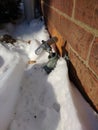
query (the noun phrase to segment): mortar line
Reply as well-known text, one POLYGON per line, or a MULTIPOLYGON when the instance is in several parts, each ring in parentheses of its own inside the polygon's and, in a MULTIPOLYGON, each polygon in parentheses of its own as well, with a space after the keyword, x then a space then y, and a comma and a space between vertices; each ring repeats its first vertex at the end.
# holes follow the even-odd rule
POLYGON ((94 36, 92 41, 89 47, 88 55, 87 56, 86 63, 89 67, 89 60, 91 52, 92 47, 95 39, 95 36, 94 36))
POLYGON ((71 21, 85 30, 88 31, 97 37, 98 37, 98 30, 93 28, 86 24, 78 20, 74 19, 66 14, 65 14, 59 10, 52 6, 50 6, 46 3, 45 3, 47 6, 55 11, 66 18, 71 21))
POLYGON ((75 15, 75 10, 76 4, 76 0, 73 1, 73 6, 72 15, 72 19, 74 19, 75 15))
MULTIPOLYGON (((84 65, 91 71, 98 81, 98 77, 97 74, 94 72, 95 71, 91 69, 88 65, 89 64, 86 64, 85 60, 82 59, 79 55, 71 46, 72 45, 69 45, 71 50, 73 51, 73 52, 84 65)), ((70 58, 70 57, 69 56, 69 58, 70 58)))
MULTIPOLYGON (((80 21, 73 19, 66 14, 63 13, 57 9, 52 6, 50 6, 46 3, 44 2, 48 7, 54 10, 58 13, 62 15, 63 16, 77 25, 83 28, 87 31, 91 31, 89 32, 93 33, 94 37, 97 36, 98 36, 98 30, 94 29, 93 30, 92 32, 92 28, 87 26, 85 23, 83 23, 80 21)), ((74 49, 70 46, 71 49, 75 54, 82 62, 93 74, 98 80, 98 77, 94 71, 89 67, 86 61, 82 59, 74 49)), ((93 43, 92 42, 92 44, 93 44, 93 43)))

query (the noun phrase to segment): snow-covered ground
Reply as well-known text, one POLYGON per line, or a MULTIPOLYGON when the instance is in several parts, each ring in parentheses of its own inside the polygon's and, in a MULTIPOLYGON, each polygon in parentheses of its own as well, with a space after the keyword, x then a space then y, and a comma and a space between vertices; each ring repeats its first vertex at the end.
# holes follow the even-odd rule
POLYGON ((9 124, 12 119, 12 118, 14 111, 16 103, 18 99, 20 86, 19 88, 21 80, 22 79, 26 63, 20 58, 19 54, 13 52, 13 53, 10 52, 0 44, 0 130, 6 130, 9 124))
POLYGON ((83 98, 76 88, 69 80, 68 75, 68 71, 67 67, 66 62, 63 58, 60 58, 57 63, 56 67, 48 76, 43 69, 43 65, 47 62, 47 53, 45 52, 39 56, 35 55, 35 50, 39 45, 42 40, 46 40, 50 37, 46 29, 45 30, 44 22, 39 20, 33 20, 29 25, 25 22, 15 26, 8 24, 5 30, 0 31, 1 34, 7 33, 18 39, 14 45, 8 44, 4 46, 0 45, 0 84, 5 84, 2 86, 0 86, 0 130, 6 130, 4 124, 8 125, 10 119, 12 119, 9 126, 8 130, 98 130, 98 117, 97 115, 83 98), (6 76, 7 78, 12 79, 4 83, 3 77, 4 77, 8 70, 11 74, 6 76), (6 117, 9 113, 4 114, 9 108, 12 114, 14 110, 14 114, 6 117), (16 65, 15 56, 20 57, 17 63, 17 68, 13 67, 16 65), (34 60, 37 62, 33 64, 28 64, 28 60, 34 60), (8 103, 6 103, 6 108, 4 105, 6 99, 10 99, 8 103), (18 87, 20 91, 16 91, 16 83, 18 87), (24 72, 24 76, 22 79, 23 70, 24 72), (18 100, 16 104, 17 95, 19 100, 18 100), (14 71, 10 71, 13 68, 15 68, 14 71), (29 40, 30 44, 27 44, 29 40), (10 86, 7 86, 9 82, 10 86), (25 70, 23 69, 25 65, 25 70), (4 91, 2 91, 4 87, 4 91), (21 79, 21 84, 20 82, 21 79))

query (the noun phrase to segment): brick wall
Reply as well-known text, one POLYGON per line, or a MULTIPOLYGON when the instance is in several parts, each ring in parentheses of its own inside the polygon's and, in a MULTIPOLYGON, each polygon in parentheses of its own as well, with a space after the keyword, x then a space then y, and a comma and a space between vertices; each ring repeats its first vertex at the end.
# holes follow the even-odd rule
MULTIPOLYGON (((47 26, 49 31, 52 36, 57 36, 59 39, 57 43, 57 46, 61 55, 62 55, 62 51, 67 50, 70 58, 70 60, 81 85, 80 89, 84 91, 85 94, 86 92, 87 97, 86 99, 90 102, 96 111, 98 112, 98 0, 41 0, 41 4, 43 12, 43 14, 45 18, 47 26), (67 44, 65 48, 64 49, 64 44, 67 40, 67 44)), ((74 74, 73 70, 69 72, 73 74, 74 74)), ((75 75, 74 77, 73 75, 73 80, 76 79, 75 75)))

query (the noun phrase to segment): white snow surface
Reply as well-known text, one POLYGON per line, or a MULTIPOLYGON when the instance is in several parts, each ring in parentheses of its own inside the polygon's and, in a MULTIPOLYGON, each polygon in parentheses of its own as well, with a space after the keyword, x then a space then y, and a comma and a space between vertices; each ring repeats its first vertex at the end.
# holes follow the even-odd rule
POLYGON ((12 53, 3 46, 0 43, 0 130, 6 130, 9 124, 12 119, 14 112, 15 106, 17 102, 19 94, 20 84, 21 80, 23 76, 23 74, 25 67, 26 64, 23 59, 21 59, 18 53, 16 53, 12 52, 12 53))
POLYGON ((60 58, 57 63, 56 67, 48 76, 43 69, 43 65, 47 62, 49 56, 45 52, 39 56, 35 55, 35 50, 39 45, 42 40, 46 40, 50 37, 45 27, 44 22, 37 20, 33 20, 29 25, 25 22, 18 25, 9 27, 9 29, 1 31, 1 34, 7 33, 12 35, 18 39, 14 46, 10 44, 10 43, 4 46, 0 45, 0 126, 0 130, 7 130, 4 126, 6 123, 6 127, 10 123, 8 130, 94 130, 98 130, 98 116, 84 99, 76 88, 69 80, 68 74, 68 70, 66 62, 63 58, 60 58), (32 64, 27 64, 24 70, 24 67, 28 60, 36 60, 36 63, 32 64), (12 73, 6 75, 6 78, 10 80, 7 82, 3 80, 7 71, 8 71, 12 73), (5 111, 8 115, 7 120, 4 116, 5 111), (15 58, 16 60, 18 56, 20 62, 16 63, 15 58), (9 114, 9 108, 12 114, 14 111, 14 116, 9 114), (19 99, 16 106, 16 101, 17 97, 19 99), (22 78, 23 70, 24 72, 24 77, 22 78), (30 40, 31 44, 26 43, 30 40), (12 70, 12 68, 15 68, 14 71, 10 71, 12 70), (17 83, 21 80, 21 84, 17 83), (7 101, 8 98, 8 102, 5 103, 5 99, 7 101), (20 88, 18 92, 17 88, 20 88), (16 65, 17 67, 12 67, 16 65), (3 87, 1 85, 4 84, 3 87), (4 96, 4 100, 2 100, 3 98, 4 96), (4 88, 5 92, 3 90, 4 88))

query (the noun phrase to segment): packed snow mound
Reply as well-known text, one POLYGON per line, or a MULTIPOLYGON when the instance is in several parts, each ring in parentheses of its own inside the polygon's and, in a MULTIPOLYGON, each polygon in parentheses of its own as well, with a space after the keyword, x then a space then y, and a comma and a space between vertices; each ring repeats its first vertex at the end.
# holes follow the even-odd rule
POLYGON ((5 48, 5 47, 0 44, 0 130, 6 130, 13 116, 13 114, 15 110, 16 103, 19 96, 20 83, 23 76, 24 69, 26 64, 22 58, 20 57, 18 53, 11 52, 5 48))
MULTIPOLYGON (((11 130, 25 130, 23 129, 30 130, 80 130, 97 130, 98 128, 98 124, 97 126, 98 119, 96 115, 94 113, 92 109, 89 105, 83 98, 74 85, 70 83, 68 76, 68 71, 66 63, 64 59, 60 58, 55 68, 48 76, 43 69, 43 65, 41 61, 37 64, 31 65, 33 66, 28 66, 28 67, 25 72, 25 76, 21 86, 21 96, 18 105, 17 105, 15 117, 11 124, 10 129, 11 130)), ((44 55, 43 58, 44 60, 44 55)))

